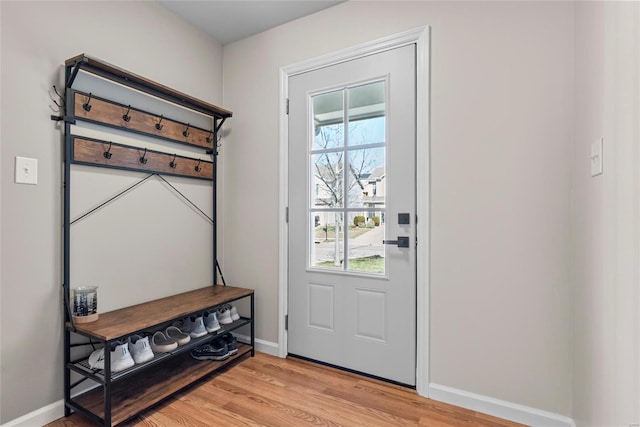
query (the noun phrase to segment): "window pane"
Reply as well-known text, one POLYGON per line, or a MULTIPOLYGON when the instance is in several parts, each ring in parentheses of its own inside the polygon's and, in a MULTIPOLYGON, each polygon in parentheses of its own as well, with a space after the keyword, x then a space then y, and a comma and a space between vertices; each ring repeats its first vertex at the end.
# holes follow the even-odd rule
POLYGON ((343 253, 344 249, 343 236, 343 214, 332 212, 311 212, 311 218, 312 242, 310 262, 311 267, 334 269, 342 270, 343 253))
POLYGON ((348 151, 348 207, 353 208, 367 207, 368 208, 384 208, 385 198, 385 149, 382 147, 378 148, 354 150, 348 151))
POLYGON ((343 207, 344 179, 344 169, 343 152, 331 153, 316 154, 311 156, 311 201, 312 207, 343 207))
POLYGON ((363 212, 353 213, 349 213, 349 221, 347 225, 348 233, 348 256, 347 271, 358 271, 372 273, 384 273, 385 269, 385 248, 382 242, 384 238, 384 225, 382 211, 368 210, 363 212))
POLYGON ((337 148, 344 146, 344 99, 343 90, 312 96, 313 112, 313 125, 314 133, 312 150, 319 150, 337 148))
POLYGON ((349 146, 358 145, 380 143, 385 143, 385 137, 386 122, 385 111, 385 82, 381 81, 349 89, 349 109, 348 113, 349 121, 349 146))

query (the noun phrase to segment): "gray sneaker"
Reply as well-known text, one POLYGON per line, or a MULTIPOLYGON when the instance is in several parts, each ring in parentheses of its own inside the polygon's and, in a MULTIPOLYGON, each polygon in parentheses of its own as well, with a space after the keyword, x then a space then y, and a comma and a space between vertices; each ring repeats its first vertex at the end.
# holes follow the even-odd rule
POLYGON ((202 316, 191 316, 184 319, 182 325, 182 331, 189 334, 193 338, 198 338, 207 335, 207 331, 204 325, 203 318, 202 316))
POLYGON ((203 318, 203 319, 207 332, 212 333, 217 331, 221 329, 221 327, 217 319, 216 312, 215 310, 212 311, 204 313, 203 318))

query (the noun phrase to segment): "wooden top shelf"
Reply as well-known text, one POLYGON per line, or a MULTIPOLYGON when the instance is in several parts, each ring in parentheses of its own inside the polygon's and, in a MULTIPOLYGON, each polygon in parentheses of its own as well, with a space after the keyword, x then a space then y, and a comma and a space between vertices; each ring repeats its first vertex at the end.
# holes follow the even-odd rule
MULTIPOLYGON (((227 118, 232 116, 232 112, 188 95, 156 82, 85 54, 80 54, 65 61, 66 66, 78 66, 83 69, 94 74, 113 80, 155 96, 159 97, 189 108, 220 118, 227 118)), ((67 81, 67 86, 71 83, 67 81)))
MULTIPOLYGON (((113 340, 133 333, 142 330, 153 327, 171 320, 180 318, 192 313, 203 310, 230 301, 249 296, 255 292, 251 289, 247 289, 235 287, 218 285, 211 286, 151 301, 105 313, 99 313, 99 319, 93 322, 85 323, 76 323, 75 328, 77 332, 106 341, 113 340)), ((66 325, 71 328, 70 323, 66 325)))

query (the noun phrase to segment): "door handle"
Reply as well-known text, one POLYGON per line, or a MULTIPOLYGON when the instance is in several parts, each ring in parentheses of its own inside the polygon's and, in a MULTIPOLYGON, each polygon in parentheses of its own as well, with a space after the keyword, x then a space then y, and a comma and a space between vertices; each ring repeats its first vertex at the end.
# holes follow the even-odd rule
POLYGON ((383 244, 388 244, 395 245, 400 248, 409 248, 409 237, 407 236, 399 236, 398 235, 397 240, 383 240, 383 244))

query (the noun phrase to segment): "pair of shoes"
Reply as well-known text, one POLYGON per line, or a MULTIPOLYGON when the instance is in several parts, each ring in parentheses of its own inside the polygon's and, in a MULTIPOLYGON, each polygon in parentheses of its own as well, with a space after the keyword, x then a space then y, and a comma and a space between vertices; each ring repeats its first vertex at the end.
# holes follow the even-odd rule
POLYGON ((175 340, 179 347, 190 342, 191 336, 175 326, 169 326, 165 331, 165 335, 169 338, 175 340))
POLYGON ((129 350, 133 357, 135 364, 140 364, 145 363, 153 359, 154 355, 152 350, 149 344, 149 339, 148 335, 143 337, 135 334, 128 337, 127 342, 129 350))
POLYGON ((235 306, 231 306, 230 304, 226 304, 217 310, 218 319, 221 324, 230 324, 235 321, 240 319, 240 317, 235 306))
POLYGON ((192 315, 187 317, 181 321, 176 322, 173 326, 175 326, 185 333, 190 335, 191 338, 197 338, 207 335, 207 330, 204 325, 203 316, 198 316, 192 315))
POLYGON ((211 342, 205 344, 199 347, 192 349, 190 353, 192 357, 197 360, 208 360, 223 361, 229 358, 229 357, 238 353, 237 340, 230 332, 219 337, 214 338, 211 342))
POLYGON ((226 343, 222 342, 220 343, 215 340, 208 343, 202 345, 198 347, 194 348, 190 351, 191 357, 197 360, 210 360, 221 361, 225 360, 229 357, 228 350, 226 343))
MULTIPOLYGON (((123 343, 119 341, 115 341, 111 343, 109 348, 111 361, 110 362, 112 373, 116 373, 134 366, 135 363, 128 349, 128 343, 123 343)), ((104 358, 105 360, 104 348, 100 348, 91 353, 88 360, 89 365, 91 369, 104 370, 104 358)))
POLYGON ((153 334, 151 341, 151 349, 157 353, 165 353, 173 351, 179 346, 189 343, 191 339, 191 335, 185 332, 176 326, 170 326, 164 331, 158 331, 153 334))
POLYGON ((207 332, 212 333, 217 331, 221 329, 220 323, 217 318, 216 311, 212 310, 212 311, 203 313, 203 321, 207 332))
POLYGON ((175 339, 171 337, 166 335, 163 331, 158 331, 153 334, 151 341, 151 349, 156 353, 166 353, 170 352, 174 350, 178 347, 178 343, 175 339))

